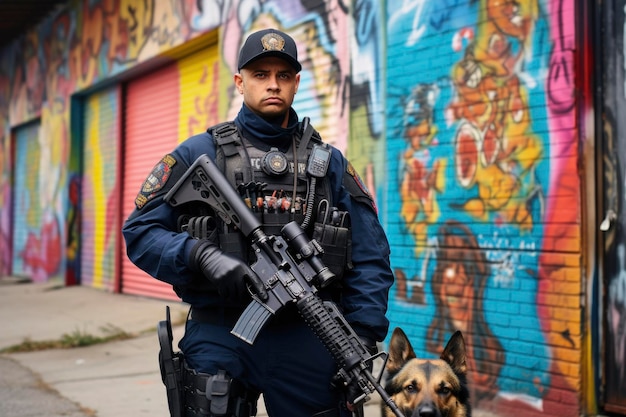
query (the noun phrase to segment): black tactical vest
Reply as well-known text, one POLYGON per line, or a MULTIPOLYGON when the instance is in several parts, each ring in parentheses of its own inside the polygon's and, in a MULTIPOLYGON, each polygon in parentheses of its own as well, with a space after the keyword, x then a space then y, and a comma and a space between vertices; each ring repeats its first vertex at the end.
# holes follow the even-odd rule
MULTIPOLYGON (((282 226, 294 220, 303 226, 305 218, 310 179, 306 173, 306 166, 313 145, 322 143, 318 133, 311 128, 311 134, 303 136, 302 132, 298 132, 291 147, 284 153, 275 148, 265 151, 254 147, 251 143, 241 136, 233 122, 226 122, 209 129, 216 143, 216 164, 262 223, 265 233, 274 235, 279 234, 282 226)), ((323 178, 313 190, 315 197, 311 213, 315 217, 318 203, 323 200, 332 207, 332 198, 327 180, 323 178)), ((304 224, 310 236, 309 221, 304 224)))
MULTIPOLYGON (((329 182, 325 176, 314 180, 307 175, 306 167, 314 145, 323 144, 317 132, 304 121, 302 130, 295 135, 293 145, 284 153, 275 148, 265 151, 255 147, 241 135, 233 122, 224 122, 208 129, 216 145, 216 164, 263 226, 264 232, 269 235, 280 235, 282 227, 293 220, 303 227, 309 237, 318 241, 323 249, 322 260, 340 279, 345 270, 351 268, 350 218, 348 213, 339 211, 334 206, 329 182)), ((245 238, 234 226, 225 223, 216 216, 211 217, 209 232, 205 220, 210 216, 192 217, 186 228, 195 238, 208 238, 218 241, 221 249, 225 252, 249 262, 255 258, 245 238)))

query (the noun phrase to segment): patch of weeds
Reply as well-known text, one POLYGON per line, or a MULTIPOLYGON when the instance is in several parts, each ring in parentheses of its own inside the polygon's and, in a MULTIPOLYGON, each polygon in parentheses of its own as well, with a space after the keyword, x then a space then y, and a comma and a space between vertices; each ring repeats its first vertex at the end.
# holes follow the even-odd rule
POLYGON ((96 336, 78 329, 70 333, 63 334, 58 340, 52 340, 34 341, 26 337, 22 343, 1 349, 0 353, 13 353, 38 351, 50 349, 66 349, 80 347, 84 347, 102 343, 129 339, 135 336, 126 332, 120 328, 110 324, 100 329, 106 335, 102 336, 96 336))

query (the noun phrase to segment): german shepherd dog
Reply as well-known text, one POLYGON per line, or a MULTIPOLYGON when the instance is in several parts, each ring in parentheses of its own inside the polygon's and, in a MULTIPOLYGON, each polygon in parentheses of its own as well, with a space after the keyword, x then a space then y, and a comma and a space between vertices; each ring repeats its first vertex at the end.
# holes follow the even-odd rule
MULTIPOLYGON (((461 331, 456 331, 449 340, 439 359, 430 360, 417 358, 412 346, 405 333, 399 327, 393 331, 389 347, 389 355, 385 368, 385 390, 394 401, 402 413, 408 417, 471 417, 471 408, 469 402, 469 392, 467 384, 466 347, 461 331)), ((390 409, 383 403, 382 416, 387 417, 395 417, 390 409)))

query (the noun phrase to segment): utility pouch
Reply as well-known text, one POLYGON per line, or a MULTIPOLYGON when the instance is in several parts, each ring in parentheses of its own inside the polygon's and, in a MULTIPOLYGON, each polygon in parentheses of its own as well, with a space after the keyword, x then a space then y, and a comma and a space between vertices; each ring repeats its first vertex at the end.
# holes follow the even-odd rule
POLYGON ((169 306, 166 306, 166 320, 158 322, 157 331, 160 347, 159 358, 159 362, 162 380, 166 388, 169 409, 171 417, 183 417, 183 397, 182 372, 183 356, 182 352, 174 352, 172 345, 173 339, 169 306))
POLYGON ((324 199, 320 201, 317 212, 318 214, 317 220, 314 224, 313 237, 321 246, 323 250, 321 257, 324 264, 335 274, 338 279, 341 279, 345 271, 353 268, 351 256, 352 247, 351 242, 351 225, 349 213, 345 211, 341 211, 334 207, 329 207, 328 201, 324 199))

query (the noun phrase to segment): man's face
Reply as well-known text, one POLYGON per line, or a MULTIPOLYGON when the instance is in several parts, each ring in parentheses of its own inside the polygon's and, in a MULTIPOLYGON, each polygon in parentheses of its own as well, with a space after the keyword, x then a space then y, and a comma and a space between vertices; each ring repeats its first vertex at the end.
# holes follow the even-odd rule
POLYGON ((276 57, 268 57, 255 60, 241 69, 240 73, 234 75, 235 86, 243 96, 245 105, 259 116, 268 119, 284 116, 283 127, 288 122, 288 111, 292 104, 299 85, 300 75, 287 61, 276 57))

